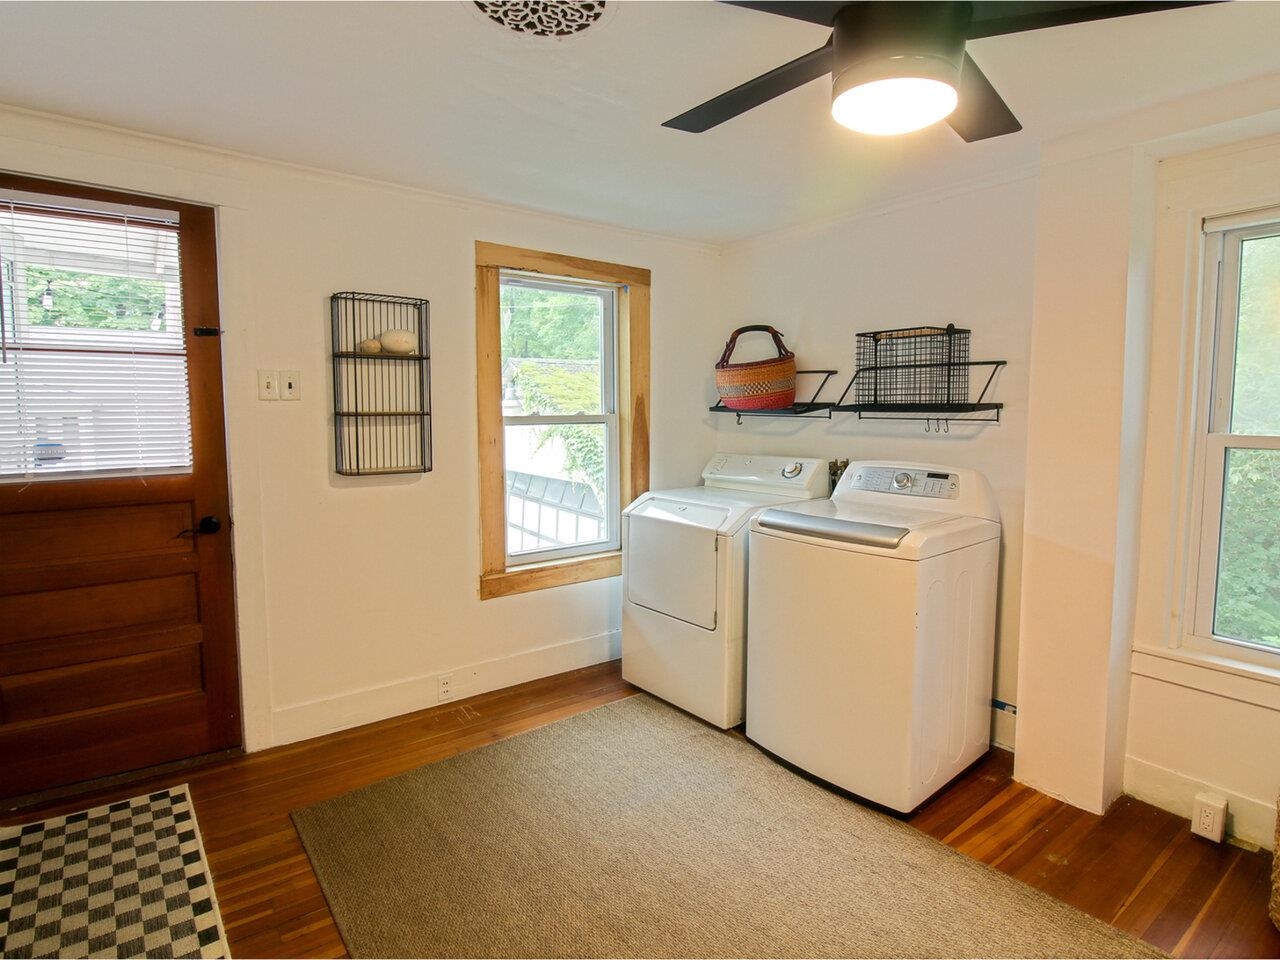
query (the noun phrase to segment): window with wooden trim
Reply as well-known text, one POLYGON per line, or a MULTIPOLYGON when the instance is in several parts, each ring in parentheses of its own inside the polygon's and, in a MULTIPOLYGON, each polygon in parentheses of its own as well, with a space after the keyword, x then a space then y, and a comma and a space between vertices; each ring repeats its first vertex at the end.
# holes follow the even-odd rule
POLYGON ((649 270, 477 241, 477 363, 482 566, 479 589, 483 599, 620 574, 620 508, 648 488, 649 270))
POLYGON ((1273 665, 1280 650, 1280 368, 1275 360, 1280 353, 1280 219, 1231 229, 1233 218, 1206 224, 1206 325, 1201 350, 1203 376, 1196 445, 1195 501, 1199 511, 1199 534, 1192 565, 1188 645, 1231 658, 1273 665))

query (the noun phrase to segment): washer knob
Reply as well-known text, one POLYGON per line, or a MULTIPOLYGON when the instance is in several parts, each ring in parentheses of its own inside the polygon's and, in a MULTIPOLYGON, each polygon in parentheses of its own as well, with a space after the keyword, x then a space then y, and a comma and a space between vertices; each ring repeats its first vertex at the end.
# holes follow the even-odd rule
POLYGON ((803 463, 796 461, 785 466, 781 469, 781 473, 784 478, 792 479, 800 475, 803 469, 803 463))
POLYGON ((912 475, 906 472, 898 472, 894 477, 892 482, 895 488, 901 490, 910 487, 912 482, 912 475))

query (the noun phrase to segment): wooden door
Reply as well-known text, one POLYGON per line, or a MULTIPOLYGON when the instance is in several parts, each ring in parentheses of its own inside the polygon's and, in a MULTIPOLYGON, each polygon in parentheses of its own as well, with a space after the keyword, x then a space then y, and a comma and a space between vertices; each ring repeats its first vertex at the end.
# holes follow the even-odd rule
POLYGON ((191 469, 107 477, 0 477, 0 796, 13 796, 241 745, 241 733, 221 377, 214 214, 210 208, 0 174, 0 189, 112 204, 161 208, 179 213, 176 255, 181 273, 182 332, 174 338, 185 346, 190 417, 191 469))

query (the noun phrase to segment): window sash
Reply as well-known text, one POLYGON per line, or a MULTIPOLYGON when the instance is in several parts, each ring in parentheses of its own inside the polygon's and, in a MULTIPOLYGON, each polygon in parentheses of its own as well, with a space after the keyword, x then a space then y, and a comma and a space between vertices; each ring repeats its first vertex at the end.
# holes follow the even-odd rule
MULTIPOLYGON (((605 493, 604 514, 605 536, 597 540, 538 550, 505 552, 506 566, 511 567, 562 560, 619 550, 621 530, 620 515, 620 432, 617 412, 618 398, 618 335, 617 290, 615 285, 556 278, 534 273, 503 270, 499 272, 499 297, 503 286, 516 286, 534 289, 597 295, 601 298, 602 312, 600 363, 600 413, 553 415, 518 415, 501 417, 504 430, 510 426, 551 426, 565 424, 603 424, 605 439, 605 493)), ((510 528, 508 494, 503 500, 504 529, 510 528)))
POLYGON ((617 367, 618 363, 617 336, 618 331, 617 310, 617 286, 610 284, 595 283, 588 281, 564 280, 526 272, 502 270, 499 274, 499 297, 504 286, 512 286, 542 290, 597 295, 601 298, 603 322, 601 336, 600 386, 601 390, 600 409, 602 413, 616 413, 618 392, 617 385, 617 367))
MULTIPOLYGON (((619 482, 618 474, 619 452, 618 417, 614 414, 599 415, 503 417, 503 426, 546 426, 560 424, 600 424, 604 426, 606 467, 606 501, 603 505, 606 536, 595 540, 559 547, 506 553, 508 566, 546 562, 596 554, 620 549, 619 482)), ((510 519, 506 514, 510 501, 504 498, 504 521, 510 526, 510 519)))
POLYGON ((1223 522, 1227 460, 1230 450, 1280 450, 1280 437, 1231 433, 1242 245, 1247 240, 1280 234, 1280 222, 1258 223, 1256 219, 1233 229, 1205 225, 1205 259, 1203 314, 1209 321, 1202 331, 1201 348, 1200 395, 1208 401, 1197 405, 1192 528, 1195 536, 1187 586, 1187 608, 1183 644, 1194 649, 1273 667, 1280 649, 1214 633, 1223 522))

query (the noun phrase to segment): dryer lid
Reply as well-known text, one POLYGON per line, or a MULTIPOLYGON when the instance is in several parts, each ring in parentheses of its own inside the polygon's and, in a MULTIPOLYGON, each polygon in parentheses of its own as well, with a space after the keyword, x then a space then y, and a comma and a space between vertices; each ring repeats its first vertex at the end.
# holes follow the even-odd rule
POLYGON ((704 528, 719 532, 735 511, 729 505, 697 501, 687 497, 672 497, 657 493, 630 508, 627 515, 634 519, 642 517, 704 528))
POLYGON ((788 502, 786 497, 713 488, 704 486, 649 492, 641 495, 623 511, 624 518, 643 516, 693 524, 724 534, 732 534, 741 529, 754 513, 763 507, 788 502))

